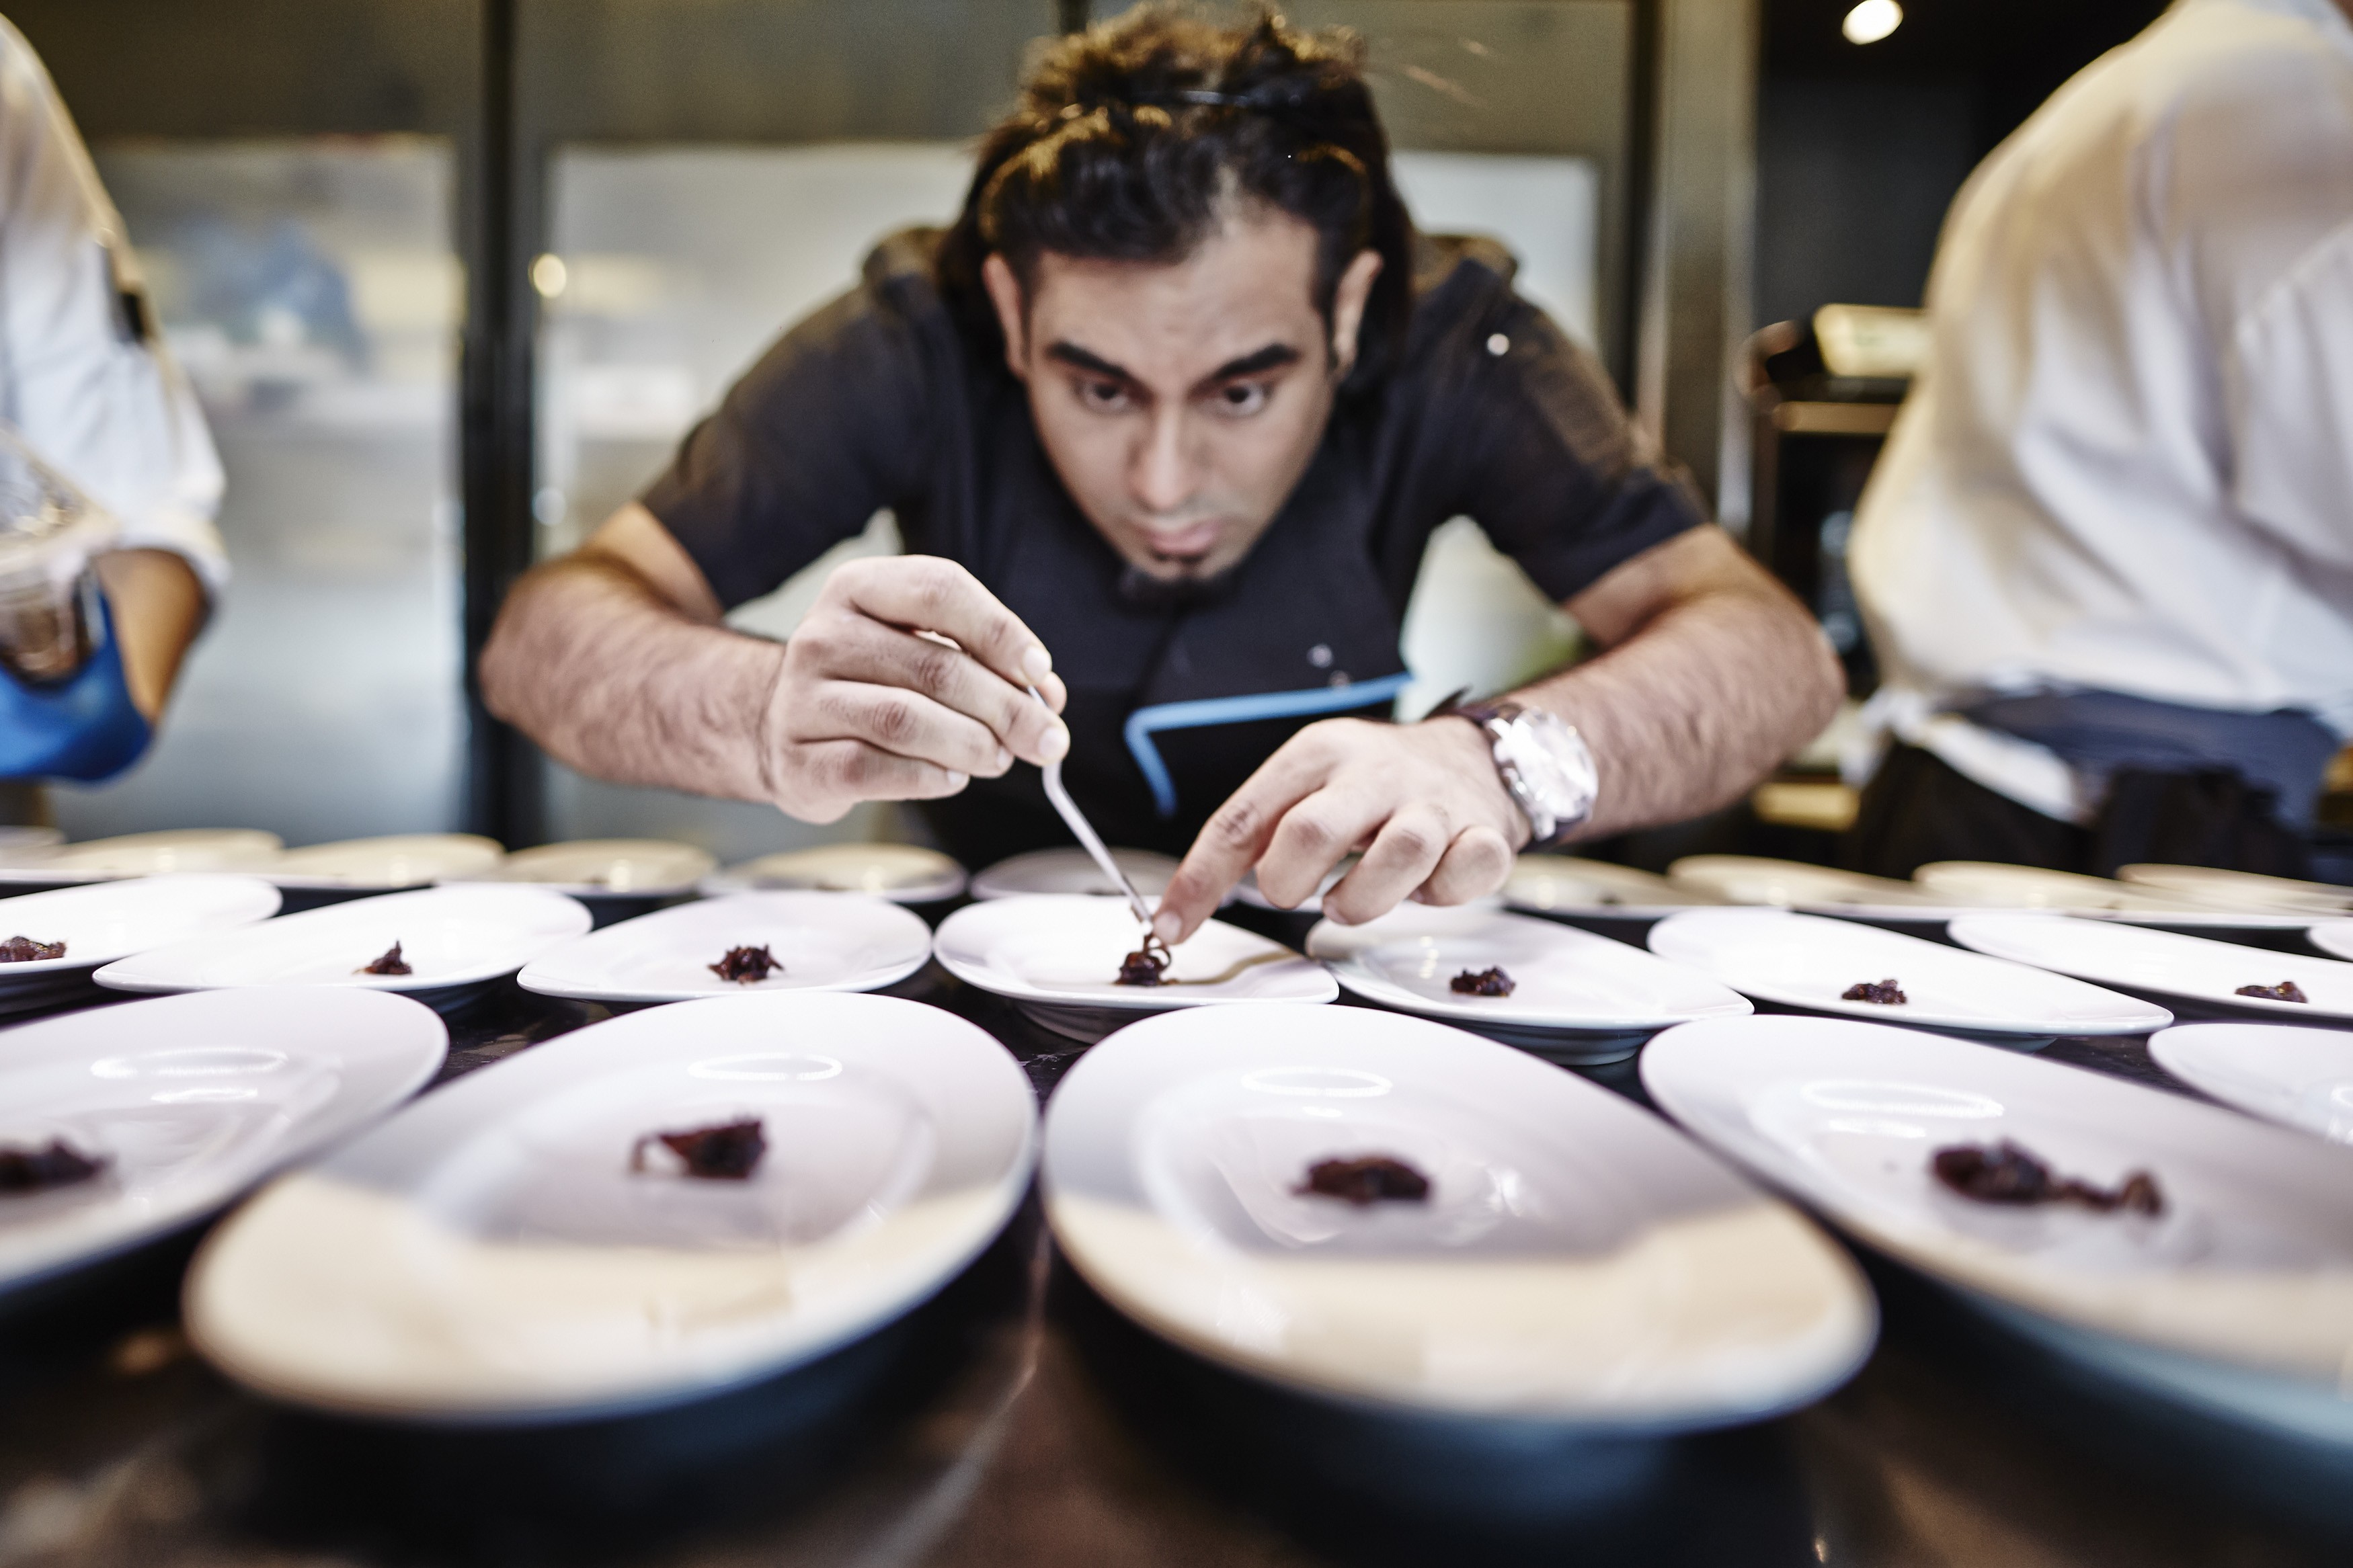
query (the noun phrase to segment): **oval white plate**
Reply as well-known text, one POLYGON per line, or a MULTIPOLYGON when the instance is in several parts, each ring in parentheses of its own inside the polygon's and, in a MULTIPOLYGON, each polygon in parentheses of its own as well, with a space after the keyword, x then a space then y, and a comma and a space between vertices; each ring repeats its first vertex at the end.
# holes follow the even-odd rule
POLYGON ((1692 910, 1672 916, 1651 930, 1648 943, 1661 956, 1707 973, 1748 995, 1777 1004, 1883 1022, 1989 1034, 2037 1037, 2138 1034, 2163 1027, 2173 1020, 2163 1007, 2021 963, 2004 961, 1851 921, 1770 909, 1692 910), (1908 1001, 1891 1005, 1842 999, 1847 988, 1894 979, 1908 1001))
POLYGON ((1670 880, 1731 904, 1763 906, 1840 906, 1932 910, 1940 900, 1913 883, 1862 875, 1822 866, 1764 858, 1730 855, 1699 855, 1678 859, 1670 867, 1670 880))
POLYGON ((2306 938, 2325 953, 2339 959, 2353 961, 2353 919, 2316 922, 2306 928, 2306 938))
POLYGON ((196 1259, 186 1291, 186 1323, 199 1349, 231 1375, 278 1398, 374 1415, 525 1421, 606 1414, 697 1397, 811 1360, 911 1310, 952 1279, 996 1237, 1027 1189, 1035 1141, 1035 1098, 1018 1063, 985 1032, 940 1010, 896 998, 803 992, 712 998, 637 1012, 560 1037, 459 1079, 320 1165, 274 1184, 215 1234, 196 1259), (643 1136, 749 1117, 762 1120, 768 1152, 750 1181, 694 1181, 666 1167, 632 1174, 631 1148, 643 1136))
POLYGON ((1756 1419, 1808 1404, 1847 1378, 1867 1354, 1876 1331, 1873 1300, 1851 1261, 1797 1214, 1750 1187, 1647 1111, 1567 1072, 1434 1021, 1361 1009, 1247 1009, 1154 1017, 1124 1029, 1083 1057, 1057 1088, 1048 1114, 1042 1189, 1055 1235, 1082 1276, 1122 1310, 1182 1345, 1245 1371, 1326 1394, 1423 1410, 1625 1429, 1693 1428, 1756 1419), (1296 1191, 1315 1161, 1377 1153, 1405 1159, 1432 1181, 1430 1202, 1356 1207, 1296 1191))
MULTIPOLYGON (((972 880, 971 892, 975 900, 988 900, 1025 895, 1084 895, 1104 897, 1121 896, 1083 848, 1071 847, 1036 851, 1009 858, 979 872, 972 880)), ((1114 848, 1111 855, 1146 900, 1157 900, 1176 870, 1180 862, 1167 856, 1145 850, 1114 848)))
POLYGON ((128 955, 198 936, 252 925, 274 916, 282 901, 278 889, 260 878, 229 874, 187 873, 71 887, 0 899, 0 942, 20 934, 41 942, 65 941, 67 951, 61 958, 0 964, 0 990, 86 972, 128 955))
POLYGON ((2296 913, 2316 916, 2353 914, 2353 888, 2211 868, 2138 863, 2119 868, 2119 879, 2132 886, 2186 895, 2202 902, 2255 912, 2296 913))
POLYGON ((2211 1097, 2255 1116, 2343 1143, 2353 1143, 2353 1031, 2265 1024, 2199 1023, 2160 1030, 2149 1042, 2150 1054, 2169 1072, 2211 1097))
POLYGON ((1642 918, 1689 907, 1713 905, 1721 901, 1717 895, 1632 868, 1572 857, 1526 854, 1517 857, 1503 894, 1505 904, 1514 910, 1535 913, 1576 912, 1642 918))
POLYGON ((966 874, 959 863, 935 849, 907 844, 872 843, 834 845, 773 854, 736 865, 702 879, 700 890, 712 895, 758 890, 805 890, 863 892, 902 903, 926 903, 952 899, 965 890, 966 874))
POLYGON ((480 984, 512 973, 556 944, 587 931, 590 913, 576 901, 543 889, 478 884, 431 889, 365 898, 145 952, 104 966, 93 977, 102 985, 126 991, 174 992, 239 986, 324 985, 401 992, 427 992, 480 984), (413 973, 380 976, 360 972, 397 942, 413 973))
POLYGON ((2295 930, 2308 922, 2311 915, 2232 909, 2182 891, 2136 886, 2106 879, 2000 863, 1947 862, 1921 866, 1916 875, 1923 886, 1954 902, 1986 910, 2060 911, 2126 924, 2253 931, 2295 930))
POLYGON ((1666 962, 1627 943, 1535 917, 1475 909, 1407 905, 1377 920, 1354 927, 1321 921, 1308 933, 1307 952, 1326 964, 1345 988, 1369 1002, 1477 1027, 1495 1024, 1532 1029, 1597 1033, 1654 1029, 1700 1017, 1744 1015, 1752 1010, 1746 1000, 1700 972, 1666 962), (1511 995, 1493 998, 1454 993, 1450 983, 1459 973, 1499 965, 1516 984, 1511 995))
POLYGON ((1764 1016, 1684 1026, 1653 1040, 1641 1059, 1642 1082, 1662 1107, 1703 1141, 1829 1215, 1843 1227, 1908 1263, 2032 1314, 2223 1371, 2245 1371, 2300 1394, 2299 1428, 2353 1437, 2353 1404, 2337 1395, 2337 1380, 2353 1349, 2353 1152, 2163 1090, 1915 1030, 1820 1018, 1764 1016), (1946 1190, 1928 1167, 1937 1147, 2014 1140, 2062 1173, 2111 1185, 2136 1169, 2153 1173, 2167 1206, 2156 1218, 2060 1206, 2020 1209, 1976 1203, 1946 1190))
POLYGON ((858 894, 815 892, 762 892, 699 900, 620 921, 552 949, 523 967, 518 982, 527 991, 577 999, 628 1002, 661 1002, 754 991, 871 991, 892 984, 921 968, 931 953, 931 932, 919 917, 895 903, 858 894), (748 984, 723 981, 709 967, 735 946, 766 947, 784 968, 763 982, 748 984))
POLYGON ((1980 914, 1956 919, 1949 927, 1953 940, 1978 952, 2105 984, 2175 996, 2214 1006, 2274 1016, 2284 1022, 2330 1018, 2353 1020, 2353 964, 2097 920, 2040 914, 1980 914), (2273 985, 2292 979, 2310 1000, 2303 1004, 2237 995, 2238 985, 2273 985))
POLYGON ((659 898, 688 891, 712 870, 716 861, 708 852, 691 845, 649 839, 607 839, 575 841, 541 846, 509 854, 493 868, 464 879, 529 883, 581 897, 622 898, 659 898))
POLYGON ((427 834, 364 838, 316 845, 281 852, 261 873, 276 885, 290 889, 400 889, 424 886, 438 880, 466 878, 487 870, 498 863, 505 851, 495 840, 473 835, 427 834))
POLYGON ((394 1108, 429 1080, 446 1057, 447 1030, 433 1011, 405 998, 325 990, 297 994, 234 991, 143 1001, 74 1013, 0 1031, 0 1143, 37 1147, 58 1137, 85 1154, 108 1156, 111 1165, 90 1182, 41 1194, 0 1197, 0 1286, 11 1286, 132 1247, 208 1214, 274 1169, 309 1155, 394 1108))
POLYGON ((65 845, 53 852, 0 866, 0 883, 75 883, 196 871, 264 871, 274 862, 282 846, 278 835, 263 831, 238 829, 196 829, 143 833, 65 845))
POLYGON ((1151 988, 1118 985, 1115 979, 1124 956, 1138 947, 1142 933, 1124 902, 1088 895, 1039 895, 969 904, 944 920, 934 937, 934 953, 958 980, 1020 1003, 1084 1009, 1089 1026, 1100 1022, 1124 1023, 1135 1014, 1257 1002, 1322 1004, 1336 999, 1339 986, 1323 967, 1271 941, 1218 921, 1208 921, 1175 952, 1164 984, 1151 988))

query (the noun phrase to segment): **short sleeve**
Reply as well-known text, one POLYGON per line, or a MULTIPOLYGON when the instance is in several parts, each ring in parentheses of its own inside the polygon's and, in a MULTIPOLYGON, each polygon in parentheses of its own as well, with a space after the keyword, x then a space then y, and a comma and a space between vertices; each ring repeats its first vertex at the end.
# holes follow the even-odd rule
POLYGON ((0 411, 44 459, 72 480, 119 522, 116 547, 164 549, 181 554, 215 595, 227 584, 229 567, 215 520, 223 492, 223 471, 193 391, 151 329, 153 318, 122 226, 43 67, 21 36, 0 21, 0 411))
POLYGON ((731 387, 719 407, 685 437, 669 468, 640 499, 695 561, 722 604, 730 608, 771 591, 832 545, 860 531, 877 510, 904 503, 921 484, 934 376, 927 363, 925 325, 903 297, 904 279, 893 281, 870 262, 868 281, 792 327, 731 387))
POLYGON ((1461 510, 1556 602, 1566 601, 1638 553, 1708 521, 1705 508, 1685 478, 1654 452, 1630 419, 1598 360, 1534 306, 1511 295, 1505 303, 1483 316, 1453 351, 1462 361, 1447 421, 1460 431, 1461 510))

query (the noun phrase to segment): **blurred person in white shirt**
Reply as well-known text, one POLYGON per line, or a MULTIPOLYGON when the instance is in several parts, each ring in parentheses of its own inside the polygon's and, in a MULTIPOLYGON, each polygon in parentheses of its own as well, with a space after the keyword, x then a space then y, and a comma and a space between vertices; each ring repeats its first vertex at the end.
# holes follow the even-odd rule
POLYGON ((40 59, 16 28, 0 19, 0 421, 115 522, 112 541, 90 563, 102 600, 93 655, 73 674, 44 681, 0 668, 0 779, 102 779, 126 769, 145 750, 185 657, 228 574, 216 517, 224 486, 221 467, 192 391, 164 349, 124 228, 40 59))
POLYGON ((1852 868, 1898 877, 1936 859, 1993 859, 2105 874, 2144 859, 2309 875, 2308 828, 2328 763, 2353 731, 2353 25, 2337 0, 2179 0, 2156 24, 2075 76, 1987 159, 1956 198, 1928 287, 1931 353, 1859 509, 1849 562, 1884 679, 1866 712, 1873 742, 1849 758, 1849 778, 1870 781, 1842 857, 1852 868))

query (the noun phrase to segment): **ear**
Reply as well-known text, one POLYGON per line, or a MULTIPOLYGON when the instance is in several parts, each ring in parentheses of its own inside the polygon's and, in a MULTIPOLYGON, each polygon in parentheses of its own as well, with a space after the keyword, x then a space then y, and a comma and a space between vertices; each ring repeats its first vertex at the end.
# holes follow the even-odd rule
POLYGON ((1020 282, 1000 253, 992 252, 983 260, 982 279, 997 312, 1005 343, 1008 368, 1017 378, 1027 382, 1027 314, 1020 282))
POLYGON ((1335 380, 1344 376, 1354 367, 1357 354, 1359 332, 1371 289, 1383 266, 1382 257, 1369 248, 1356 255, 1336 283, 1332 310, 1332 352, 1335 380))

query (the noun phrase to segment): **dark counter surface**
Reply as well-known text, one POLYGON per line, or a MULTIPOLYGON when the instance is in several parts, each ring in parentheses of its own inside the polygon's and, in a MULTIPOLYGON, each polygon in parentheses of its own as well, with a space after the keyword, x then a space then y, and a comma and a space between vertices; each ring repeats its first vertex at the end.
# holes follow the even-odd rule
MULTIPOLYGON (((1056 1257, 1032 1198, 1001 1241, 912 1318, 815 1363, 739 1393, 628 1419, 524 1431, 396 1426, 329 1420, 270 1405, 220 1378, 190 1352, 176 1326, 176 1284, 197 1237, 182 1236, 0 1305, 0 1564, 221 1568, 575 1563, 708 1568, 815 1564, 1135 1564, 1227 1568, 1351 1563, 1848 1564, 2280 1568, 2353 1560, 2353 1460, 2269 1446, 2058 1364, 1915 1273, 1865 1258, 1886 1314, 1879 1350, 1852 1384, 1799 1415, 1729 1431, 1662 1441, 1578 1442, 1496 1426, 1375 1416, 1271 1388, 1168 1347, 1109 1310, 1056 1257)), ((453 1048, 440 1082, 607 1016, 604 1008, 533 998, 510 984, 449 1018, 453 1048)), ((972 1017, 1021 1058, 1042 1100, 1081 1051, 931 968, 894 990, 972 1017)), ((2136 1040, 2060 1040, 2044 1057, 2180 1091, 2136 1040)), ((1588 1075, 1642 1100, 1631 1062, 1588 1075)))

